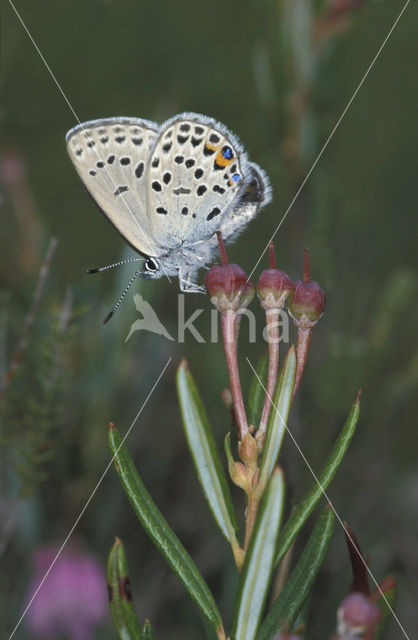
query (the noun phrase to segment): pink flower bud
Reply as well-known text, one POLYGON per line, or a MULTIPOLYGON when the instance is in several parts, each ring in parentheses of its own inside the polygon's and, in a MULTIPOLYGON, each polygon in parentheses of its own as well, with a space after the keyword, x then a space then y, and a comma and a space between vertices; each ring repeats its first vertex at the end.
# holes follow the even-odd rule
POLYGON ((352 592, 343 601, 338 609, 337 616, 338 626, 337 631, 342 640, 350 637, 354 635, 363 637, 366 639, 372 638, 380 620, 382 614, 380 609, 376 604, 372 604, 366 596, 358 592, 352 592))
POLYGON ((308 251, 305 249, 304 268, 304 279, 295 282, 294 292, 290 297, 288 306, 290 314, 298 328, 310 328, 316 325, 323 313, 325 308, 326 300, 325 293, 318 283, 310 280, 308 251))
POLYGON ((239 309, 246 308, 254 297, 254 285, 248 279, 242 268, 235 264, 214 265, 205 276, 205 285, 211 297, 211 301, 220 312, 235 311, 239 309))
POLYGON ((273 243, 269 245, 270 255, 270 268, 262 272, 257 283, 257 294, 260 300, 263 310, 275 309, 282 309, 288 297, 294 289, 293 283, 290 277, 283 271, 276 268, 273 243))

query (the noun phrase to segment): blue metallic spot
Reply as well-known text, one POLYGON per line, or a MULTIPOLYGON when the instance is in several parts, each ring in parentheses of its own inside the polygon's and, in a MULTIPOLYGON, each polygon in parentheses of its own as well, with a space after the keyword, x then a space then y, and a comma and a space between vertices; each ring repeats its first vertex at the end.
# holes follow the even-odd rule
POLYGON ((233 153, 231 147, 227 146, 226 146, 222 148, 222 154, 223 158, 230 160, 233 156, 233 153))
POLYGON ((236 173, 231 176, 231 182, 236 183, 240 181, 241 180, 241 176, 237 173, 236 173))

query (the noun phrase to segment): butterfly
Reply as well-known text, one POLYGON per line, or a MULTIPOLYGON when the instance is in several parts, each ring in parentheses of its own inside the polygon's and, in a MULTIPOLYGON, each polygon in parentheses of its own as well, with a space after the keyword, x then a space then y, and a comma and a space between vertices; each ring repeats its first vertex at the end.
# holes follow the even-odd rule
MULTIPOLYGON (((135 273, 113 312, 136 277, 155 278, 177 276, 181 290, 187 292, 204 292, 204 288, 197 284, 198 269, 205 267, 213 260, 218 248, 216 232, 220 232, 225 243, 229 244, 241 233, 261 208, 271 200, 271 189, 267 175, 257 164, 250 162, 241 144, 225 125, 205 115, 186 112, 175 116, 160 125, 148 120, 130 117, 112 117, 85 122, 71 129, 66 136, 68 153, 82 181, 95 202, 125 240, 142 257, 131 260, 143 260, 142 268, 135 273)), ((121 263, 89 271, 97 272, 121 263)))

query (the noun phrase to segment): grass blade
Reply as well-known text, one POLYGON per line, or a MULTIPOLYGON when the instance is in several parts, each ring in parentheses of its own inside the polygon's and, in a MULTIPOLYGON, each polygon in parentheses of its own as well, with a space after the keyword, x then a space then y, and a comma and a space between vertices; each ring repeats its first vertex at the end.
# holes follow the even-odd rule
POLYGON ((236 535, 238 527, 230 493, 225 474, 201 398, 187 364, 184 360, 178 368, 177 377, 177 389, 185 433, 194 462, 198 477, 203 491, 215 519, 223 534, 231 544, 237 544, 236 535))
POLYGON ((123 544, 119 538, 116 538, 108 559, 107 576, 110 608, 115 626, 121 640, 142 640, 141 627, 132 600, 129 581, 129 576, 126 556, 123 544))
POLYGON ((289 350, 281 370, 274 395, 267 428, 266 437, 263 447, 260 464, 260 486, 263 487, 267 482, 277 461, 286 427, 287 420, 292 400, 296 369, 296 360, 295 351, 292 346, 289 350))
POLYGON ((329 546, 333 533, 335 517, 331 508, 327 506, 322 513, 295 568, 292 572, 281 593, 273 605, 257 636, 257 640, 271 640, 279 631, 290 629, 301 611, 307 599, 312 588, 329 546))
POLYGON ((277 566, 300 530, 316 506, 335 474, 344 457, 355 431, 358 422, 360 406, 360 394, 358 394, 342 430, 333 447, 323 467, 317 477, 318 481, 314 483, 313 487, 309 490, 303 499, 293 510, 288 520, 282 530, 279 539, 278 553, 274 564, 277 566))
POLYGON ((269 586, 283 505, 284 495, 284 483, 281 468, 276 468, 268 484, 254 528, 240 578, 235 603, 231 639, 236 640, 251 640, 255 637, 264 606, 269 586))
POLYGON ((122 443, 121 437, 117 429, 112 425, 109 431, 109 445, 115 460, 115 466, 122 484, 135 512, 146 532, 188 592, 204 616, 217 628, 222 624, 221 618, 212 594, 191 557, 187 552, 156 506, 141 480, 127 449, 122 443))

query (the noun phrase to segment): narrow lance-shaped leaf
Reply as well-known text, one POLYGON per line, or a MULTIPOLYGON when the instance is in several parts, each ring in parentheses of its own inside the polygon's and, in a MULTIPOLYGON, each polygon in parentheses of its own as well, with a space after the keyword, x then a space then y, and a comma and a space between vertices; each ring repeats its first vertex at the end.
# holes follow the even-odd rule
POLYGON ((276 468, 273 473, 267 487, 254 528, 239 581, 234 609, 233 621, 231 637, 232 640, 253 640, 256 634, 270 583, 274 556, 280 524, 283 505, 284 491, 284 483, 281 468, 276 468))
POLYGON ((264 487, 276 463, 280 450, 286 428, 287 420, 292 400, 296 369, 296 361, 295 350, 291 346, 283 364, 274 395, 267 428, 266 437, 263 448, 260 465, 260 486, 264 487))
POLYGON ((112 425, 109 431, 109 445, 115 460, 115 466, 120 478, 123 487, 132 505, 135 512, 148 535, 184 586, 205 617, 217 628, 222 624, 220 615, 213 597, 208 587, 195 564, 153 501, 140 478, 127 449, 122 443, 121 437, 117 429, 112 425))
POLYGON ((155 634, 150 622, 146 620, 142 630, 142 640, 156 640, 155 634))
POLYGON ((236 535, 238 527, 230 493, 225 474, 200 395, 185 361, 180 364, 177 374, 177 387, 184 429, 201 486, 217 523, 224 535, 230 543, 237 544, 236 535))
POLYGON ((328 505, 322 513, 297 564, 286 583, 281 593, 273 605, 257 636, 257 640, 271 640, 279 631, 291 629, 310 593, 329 546, 333 532, 335 518, 332 510, 328 505))
POLYGON ((115 626, 121 640, 142 640, 141 627, 132 600, 127 561, 124 547, 120 539, 116 538, 108 558, 107 575, 109 599, 110 606, 115 626))
POLYGON ((360 395, 358 394, 342 430, 333 447, 325 463, 313 485, 299 504, 294 508, 279 537, 278 553, 274 564, 277 566, 319 501, 335 474, 347 450, 355 431, 358 422, 360 405, 360 395))
POLYGON ((269 364, 268 351, 262 355, 257 364, 256 371, 251 384, 248 400, 248 423, 257 427, 259 426, 266 396, 265 389, 267 385, 268 367, 269 364))

